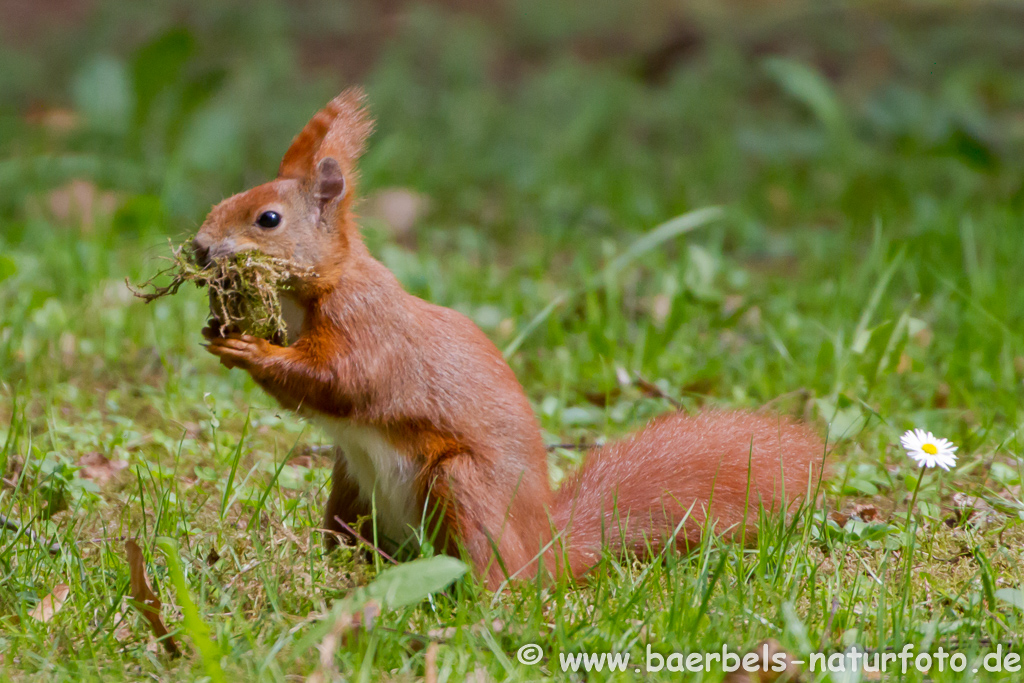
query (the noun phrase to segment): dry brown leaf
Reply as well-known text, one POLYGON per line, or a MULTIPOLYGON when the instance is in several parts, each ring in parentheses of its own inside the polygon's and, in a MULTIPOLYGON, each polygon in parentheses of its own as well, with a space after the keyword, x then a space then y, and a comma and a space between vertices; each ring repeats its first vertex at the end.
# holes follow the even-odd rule
POLYGON ((126 642, 132 638, 132 631, 127 619, 120 611, 116 611, 113 617, 113 622, 114 626, 113 635, 114 639, 119 642, 126 642))
POLYGON ((766 639, 748 652, 758 654, 756 666, 758 670, 749 672, 742 667, 737 671, 730 673, 723 679, 723 683, 777 683, 800 681, 800 667, 794 663, 794 657, 784 650, 779 642, 774 639, 766 639), (776 655, 781 655, 781 659, 785 664, 784 671, 774 671, 778 666, 779 659, 776 655))
POLYGON ((77 474, 82 478, 92 480, 101 487, 105 485, 121 471, 128 466, 128 462, 123 460, 111 461, 98 451, 94 451, 85 454, 77 461, 76 465, 81 468, 77 474))
POLYGON ((336 630, 340 637, 343 645, 349 645, 351 638, 357 637, 362 630, 371 630, 375 623, 381 612, 380 604, 375 601, 371 600, 358 612, 349 616, 343 616, 338 622, 336 630))
POLYGON ((440 641, 445 641, 453 639, 458 632, 457 627, 444 627, 440 628, 428 629, 427 636, 432 639, 440 641))
POLYGON ((62 222, 80 221, 83 230, 87 233, 91 231, 98 217, 112 214, 117 207, 118 199, 114 193, 100 190, 90 180, 74 179, 65 186, 52 190, 47 197, 47 205, 53 216, 62 222))
POLYGON ((74 110, 59 108, 36 108, 26 114, 25 118, 28 123, 40 126, 54 133, 62 134, 70 132, 80 125, 80 117, 74 110))
POLYGON ((742 308, 745 302, 745 298, 741 295, 729 295, 724 298, 722 306, 722 316, 728 318, 739 312, 742 308))
POLYGON ((850 515, 858 518, 864 522, 869 523, 873 521, 884 521, 884 517, 881 511, 874 504, 855 504, 851 510, 850 515))
POLYGON ((51 593, 42 599, 29 614, 32 619, 44 623, 49 622, 57 612, 61 609, 69 594, 70 590, 69 586, 65 584, 58 584, 52 589, 51 593))
POLYGON ((906 353, 900 355, 896 369, 896 373, 902 375, 913 369, 913 363, 912 358, 906 353))
POLYGON ((928 347, 931 343, 934 337, 933 331, 930 328, 926 327, 915 333, 912 338, 914 342, 923 347, 928 347))
POLYGON ((424 683, 437 683, 438 679, 437 657, 439 649, 439 645, 435 642, 431 642, 427 647, 425 655, 424 674, 424 683))
POLYGON ((350 635, 357 635, 361 628, 372 629, 374 623, 380 614, 380 605, 375 601, 369 601, 359 612, 353 613, 344 612, 339 615, 331 629, 317 647, 319 654, 319 666, 305 679, 305 683, 323 683, 340 679, 336 668, 334 659, 339 643, 347 646, 350 635))
POLYGON ((381 606, 376 600, 369 600, 360 613, 362 627, 368 630, 372 629, 376 621, 379 617, 381 613, 381 606))
POLYGON ((334 661, 340 635, 339 626, 344 621, 340 618, 335 626, 324 638, 318 646, 319 656, 319 667, 306 679, 306 683, 320 683, 337 680, 339 676, 334 661))
POLYGON ((875 504, 864 503, 851 505, 844 512, 836 511, 828 512, 828 518, 841 527, 845 527, 851 517, 867 523, 884 521, 884 515, 875 504))
POLYGON ((309 469, 318 468, 326 468, 331 466, 331 461, 328 457, 316 454, 303 454, 292 457, 287 461, 287 465, 293 467, 301 467, 309 469))
POLYGON ((828 514, 828 519, 836 523, 839 527, 843 528, 849 520, 849 515, 838 511, 830 511, 828 514))
POLYGON ((959 492, 955 492, 952 497, 954 508, 952 516, 946 520, 946 524, 951 527, 968 523, 975 527, 983 527, 998 519, 1000 515, 989 503, 977 496, 973 496, 959 492))
POLYGON ((379 219, 389 227, 393 237, 399 240, 408 237, 416 224, 429 209, 430 203, 426 196, 405 188, 386 188, 380 190, 368 198, 363 208, 363 213, 367 216, 379 219))
POLYGON ((162 606, 160 600, 150 586, 146 572, 144 560, 140 547, 132 540, 127 540, 125 546, 130 572, 130 590, 133 606, 140 611, 150 624, 151 628, 166 650, 172 655, 176 656, 180 655, 180 651, 163 622, 160 612, 162 606))

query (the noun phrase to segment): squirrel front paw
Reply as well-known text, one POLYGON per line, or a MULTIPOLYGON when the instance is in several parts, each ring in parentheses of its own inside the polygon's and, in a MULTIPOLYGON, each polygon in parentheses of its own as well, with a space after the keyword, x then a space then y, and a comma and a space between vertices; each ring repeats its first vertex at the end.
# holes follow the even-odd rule
POLYGON ((230 369, 237 367, 249 371, 259 367, 272 355, 273 346, 266 340, 246 334, 231 333, 223 337, 217 337, 206 335, 209 343, 205 346, 206 350, 220 359, 221 364, 230 369))

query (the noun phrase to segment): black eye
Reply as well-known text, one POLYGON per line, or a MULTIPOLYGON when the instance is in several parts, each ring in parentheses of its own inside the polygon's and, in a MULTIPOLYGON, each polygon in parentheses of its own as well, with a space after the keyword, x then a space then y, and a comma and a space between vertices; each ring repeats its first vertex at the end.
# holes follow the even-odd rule
POLYGON ((274 211, 266 211, 261 213, 256 222, 261 227, 269 229, 277 227, 281 221, 281 215, 274 211))

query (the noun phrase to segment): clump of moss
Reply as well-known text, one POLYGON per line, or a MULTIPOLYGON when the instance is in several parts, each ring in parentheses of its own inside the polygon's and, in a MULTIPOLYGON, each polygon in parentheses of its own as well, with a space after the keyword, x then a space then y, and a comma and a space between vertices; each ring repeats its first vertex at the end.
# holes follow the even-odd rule
POLYGON ((282 344, 287 341, 287 329, 282 310, 279 293, 292 287, 299 276, 308 277, 314 275, 312 270, 253 250, 218 259, 206 267, 199 266, 188 242, 172 247, 171 265, 136 289, 129 285, 134 294, 148 302, 177 293, 181 286, 189 282, 200 288, 205 287, 209 290, 211 328, 220 334, 235 330, 282 344), (161 288, 152 284, 158 277, 170 274, 171 283, 161 288), (141 291, 151 286, 154 290, 150 292, 141 291))

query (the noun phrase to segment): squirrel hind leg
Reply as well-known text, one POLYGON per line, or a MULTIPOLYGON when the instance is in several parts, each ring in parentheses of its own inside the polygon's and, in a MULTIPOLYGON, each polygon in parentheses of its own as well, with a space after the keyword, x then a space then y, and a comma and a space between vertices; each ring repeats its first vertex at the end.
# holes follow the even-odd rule
POLYGON ((348 543, 355 544, 357 540, 353 535, 352 531, 363 535, 359 523, 360 518, 364 519, 371 515, 370 507, 360 497, 358 484, 348 475, 344 457, 340 453, 336 453, 336 458, 332 474, 331 492, 325 507, 323 524, 325 549, 329 551, 337 547, 343 538, 348 543))

